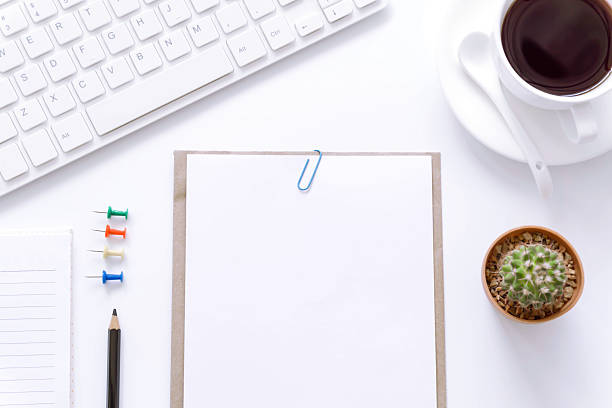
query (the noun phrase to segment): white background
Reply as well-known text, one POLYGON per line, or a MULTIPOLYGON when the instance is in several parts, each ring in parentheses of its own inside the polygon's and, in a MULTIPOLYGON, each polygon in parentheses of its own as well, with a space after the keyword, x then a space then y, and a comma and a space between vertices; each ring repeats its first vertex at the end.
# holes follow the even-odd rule
MULTIPOLYGON (((436 25, 445 9, 437 1, 395 0, 385 12, 132 135, 0 200, 0 227, 72 226, 75 230, 73 308, 75 336, 75 398, 79 406, 105 407, 106 331, 112 308, 117 306, 123 328, 122 407, 167 407, 169 403, 173 150, 181 149, 377 151, 441 151, 443 184, 448 401, 450 407, 597 407, 611 404, 607 390, 612 382, 612 336, 610 325, 612 275, 609 267, 612 191, 612 158, 610 154, 585 164, 552 169, 557 191, 553 199, 545 203, 538 197, 527 167, 507 160, 483 148, 463 130, 447 106, 439 86, 435 63, 436 25), (521 224, 539 224, 557 229, 575 244, 584 261, 586 280, 585 294, 574 310, 556 322, 534 327, 519 325, 499 316, 488 303, 480 283, 480 266, 485 250, 498 233, 521 224), (105 264, 85 249, 104 246, 103 236, 90 231, 92 227, 104 227, 106 218, 88 213, 109 205, 130 208, 125 285, 101 287, 99 283, 85 280, 82 275, 96 273, 105 264)), ((120 270, 112 264, 108 271, 120 270)))

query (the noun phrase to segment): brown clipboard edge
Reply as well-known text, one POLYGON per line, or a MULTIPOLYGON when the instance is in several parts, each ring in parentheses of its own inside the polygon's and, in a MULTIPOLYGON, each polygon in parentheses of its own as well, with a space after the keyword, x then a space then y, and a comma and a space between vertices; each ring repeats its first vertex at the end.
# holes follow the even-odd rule
MULTIPOLYGON (((221 151, 174 151, 174 192, 173 215, 173 266, 172 311, 171 366, 170 408, 183 408, 184 387, 184 340, 185 318, 185 264, 186 214, 187 158, 188 154, 243 155, 318 155, 314 151, 300 152, 243 152, 221 151)), ((441 187, 441 153, 373 152, 322 152, 327 156, 430 156, 432 160, 433 245, 434 259, 434 304, 435 319, 437 408, 447 408, 447 403, 444 293, 443 250, 442 196, 441 187)))

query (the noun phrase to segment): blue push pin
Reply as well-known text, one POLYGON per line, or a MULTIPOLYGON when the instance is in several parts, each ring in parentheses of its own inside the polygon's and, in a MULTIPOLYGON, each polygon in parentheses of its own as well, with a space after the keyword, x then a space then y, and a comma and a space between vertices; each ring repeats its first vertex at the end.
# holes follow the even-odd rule
POLYGON ((103 284, 106 284, 108 280, 109 281, 120 280, 118 281, 123 282, 124 275, 122 271, 120 275, 113 274, 109 274, 104 270, 103 270, 101 275, 94 275, 86 276, 86 278, 88 278, 101 279, 103 284))

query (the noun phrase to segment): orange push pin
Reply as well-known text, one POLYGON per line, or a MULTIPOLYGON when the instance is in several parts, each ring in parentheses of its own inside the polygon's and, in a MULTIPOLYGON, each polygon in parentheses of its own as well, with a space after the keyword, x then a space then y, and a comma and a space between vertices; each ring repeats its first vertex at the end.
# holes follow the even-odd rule
POLYGON ((127 232, 127 228, 122 229, 124 230, 114 229, 109 226, 111 225, 107 225, 105 230, 92 229, 94 230, 93 231, 106 233, 105 234, 106 239, 110 236, 122 236, 124 240, 126 237, 127 232))

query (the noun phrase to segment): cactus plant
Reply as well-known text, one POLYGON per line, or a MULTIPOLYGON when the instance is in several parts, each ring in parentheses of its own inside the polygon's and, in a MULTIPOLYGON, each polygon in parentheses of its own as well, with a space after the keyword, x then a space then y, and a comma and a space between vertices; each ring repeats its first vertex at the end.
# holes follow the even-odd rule
POLYGON ((517 302, 523 307, 531 306, 535 309, 539 309, 546 305, 553 304, 562 293, 567 279, 563 258, 559 253, 540 245, 526 245, 518 248, 509 253, 504 259, 499 272, 502 278, 501 288, 508 291, 508 297, 517 302))

